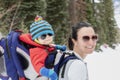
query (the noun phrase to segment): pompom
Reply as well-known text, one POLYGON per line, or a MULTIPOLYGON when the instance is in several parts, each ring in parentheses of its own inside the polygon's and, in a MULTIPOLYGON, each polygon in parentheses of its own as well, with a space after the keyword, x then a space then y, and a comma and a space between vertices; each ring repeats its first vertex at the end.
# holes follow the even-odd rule
POLYGON ((35 22, 42 20, 44 19, 42 17, 37 15, 35 18, 35 22))

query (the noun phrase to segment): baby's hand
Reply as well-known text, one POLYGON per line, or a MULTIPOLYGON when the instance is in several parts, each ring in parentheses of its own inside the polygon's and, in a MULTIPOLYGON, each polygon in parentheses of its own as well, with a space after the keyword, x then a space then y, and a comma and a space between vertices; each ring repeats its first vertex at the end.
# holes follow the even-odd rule
POLYGON ((50 47, 54 47, 59 50, 64 51, 66 50, 66 46, 64 45, 59 45, 53 44, 49 44, 50 47))
POLYGON ((66 46, 64 45, 56 45, 55 48, 61 50, 61 51, 65 51, 66 50, 66 46))
POLYGON ((40 74, 43 76, 45 76, 51 79, 52 80, 57 80, 58 78, 56 72, 54 70, 45 68, 44 66, 42 69, 41 67, 40 74))
POLYGON ((50 47, 55 47, 57 45, 53 44, 49 44, 50 47))

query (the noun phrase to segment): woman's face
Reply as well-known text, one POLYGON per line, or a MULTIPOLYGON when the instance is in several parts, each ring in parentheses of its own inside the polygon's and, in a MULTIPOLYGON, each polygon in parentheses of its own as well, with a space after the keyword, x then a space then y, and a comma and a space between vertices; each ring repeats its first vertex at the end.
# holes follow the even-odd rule
POLYGON ((77 40, 74 40, 73 38, 74 45, 74 49, 73 50, 79 54, 80 54, 81 57, 84 57, 88 54, 93 52, 95 48, 97 40, 97 36, 94 31, 92 27, 84 27, 80 29, 79 29, 77 33, 77 40))

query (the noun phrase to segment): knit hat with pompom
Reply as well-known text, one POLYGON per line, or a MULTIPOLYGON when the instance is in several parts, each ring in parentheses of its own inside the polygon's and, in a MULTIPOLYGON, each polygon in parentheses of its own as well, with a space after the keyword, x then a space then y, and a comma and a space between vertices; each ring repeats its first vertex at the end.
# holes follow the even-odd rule
POLYGON ((36 22, 33 22, 30 26, 30 31, 29 31, 31 35, 33 40, 34 40, 40 37, 41 35, 50 33, 51 34, 54 36, 54 32, 51 25, 46 21, 44 20, 43 19, 41 16, 36 16, 35 21, 36 22))

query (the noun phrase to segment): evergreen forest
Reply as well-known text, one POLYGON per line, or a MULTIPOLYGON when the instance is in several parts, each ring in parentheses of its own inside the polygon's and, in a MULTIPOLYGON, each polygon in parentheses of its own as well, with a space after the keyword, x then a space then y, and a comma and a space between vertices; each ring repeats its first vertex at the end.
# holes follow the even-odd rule
POLYGON ((105 43, 110 45, 115 44, 120 42, 120 36, 119 38, 120 33, 120 29, 118 28, 114 18, 114 8, 112 0, 98 0, 101 2, 97 3, 96 4, 95 0, 0 0, 0 31, 3 35, 7 35, 12 29, 16 29, 16 28, 23 31, 25 33, 29 32, 29 27, 34 20, 34 19, 36 15, 40 15, 52 25, 55 32, 55 43, 59 44, 63 44, 67 45, 67 41, 71 32, 70 29, 75 23, 82 21, 86 21, 90 23, 94 26, 96 33, 98 33, 99 37, 98 46, 105 43))

